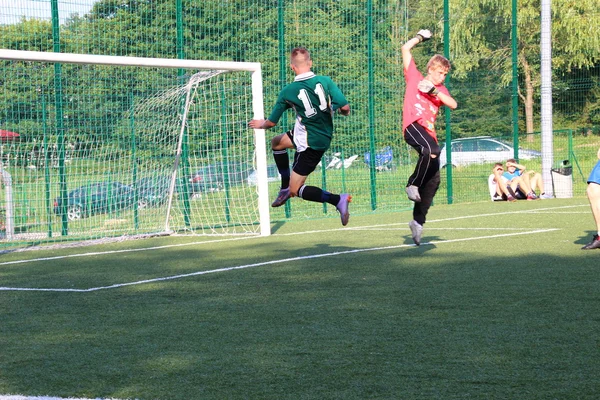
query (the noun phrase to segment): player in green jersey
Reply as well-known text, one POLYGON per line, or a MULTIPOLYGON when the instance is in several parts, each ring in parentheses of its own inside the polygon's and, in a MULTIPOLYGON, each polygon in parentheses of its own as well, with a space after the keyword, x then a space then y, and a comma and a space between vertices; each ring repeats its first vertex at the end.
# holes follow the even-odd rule
POLYGON ((340 213, 342 224, 347 225, 349 217, 348 204, 351 200, 350 194, 332 194, 317 187, 304 185, 308 175, 313 172, 324 154, 329 148, 333 134, 333 115, 336 111, 345 116, 349 115, 350 107, 344 95, 330 77, 317 75, 311 71, 312 63, 309 51, 301 46, 292 50, 290 56, 290 66, 296 76, 293 82, 283 88, 269 117, 265 120, 251 120, 248 125, 255 129, 269 129, 275 126, 285 110, 292 108, 296 114, 296 121, 292 130, 274 137, 271 142, 274 158, 282 180, 280 192, 271 206, 280 207, 291 197, 299 196, 305 200, 334 205, 340 213), (291 173, 287 151, 288 147, 296 149, 291 173))

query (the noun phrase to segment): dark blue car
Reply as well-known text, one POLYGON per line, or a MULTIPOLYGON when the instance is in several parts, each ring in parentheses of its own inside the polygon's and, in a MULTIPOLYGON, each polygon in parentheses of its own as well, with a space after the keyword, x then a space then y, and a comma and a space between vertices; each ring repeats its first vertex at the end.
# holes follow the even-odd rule
MULTIPOLYGON (((106 182, 94 183, 82 186, 69 192, 67 196, 66 212, 69 220, 76 220, 96 214, 106 213, 132 207, 135 202, 134 190, 129 186, 119 182, 113 182, 106 182)), ((54 200, 54 213, 60 215, 62 211, 63 199, 59 197, 54 200)))

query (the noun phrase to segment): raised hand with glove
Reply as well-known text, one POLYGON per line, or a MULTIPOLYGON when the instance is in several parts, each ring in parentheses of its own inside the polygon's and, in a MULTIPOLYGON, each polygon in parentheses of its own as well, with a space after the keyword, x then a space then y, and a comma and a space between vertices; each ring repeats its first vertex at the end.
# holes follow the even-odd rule
POLYGON ((419 40, 421 42, 428 40, 432 37, 432 34, 430 30, 424 29, 418 32, 416 36, 419 40))

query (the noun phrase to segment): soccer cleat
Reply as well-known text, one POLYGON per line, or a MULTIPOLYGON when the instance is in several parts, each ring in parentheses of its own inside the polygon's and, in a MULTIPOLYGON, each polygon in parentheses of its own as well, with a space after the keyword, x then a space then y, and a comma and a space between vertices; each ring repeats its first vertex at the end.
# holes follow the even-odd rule
POLYGON ((541 199, 552 199, 553 197, 554 196, 544 193, 543 193, 538 197, 541 199))
POLYGON ((408 185, 405 189, 409 199, 414 202, 421 202, 421 198, 419 193, 419 189, 417 186, 413 185, 408 185))
POLYGON ((592 249, 596 249, 600 248, 600 236, 598 235, 594 235, 592 241, 586 245, 581 248, 585 250, 592 249))
POLYGON ((336 207, 340 214, 342 225, 345 226, 348 224, 349 218, 349 214, 348 205, 351 201, 352 200, 352 196, 348 194, 340 194, 340 199, 336 207))
POLYGON ((408 224, 412 234, 412 238, 415 244, 415 245, 420 246, 421 237, 423 228, 424 227, 417 222, 418 221, 412 220, 408 224))
POLYGON ((289 187, 284 189, 280 189, 280 190, 277 197, 273 202, 271 206, 274 207, 279 207, 283 205, 290 197, 290 191, 289 187))

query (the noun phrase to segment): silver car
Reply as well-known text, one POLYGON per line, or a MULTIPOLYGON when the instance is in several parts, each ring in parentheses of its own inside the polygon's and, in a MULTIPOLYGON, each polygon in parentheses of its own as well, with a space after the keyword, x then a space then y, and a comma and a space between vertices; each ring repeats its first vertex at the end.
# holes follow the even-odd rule
MULTIPOLYGON (((507 159, 514 158, 514 148, 509 144, 497 139, 487 136, 464 138, 452 140, 451 145, 451 153, 452 165, 456 167, 477 163, 505 162, 507 159)), ((520 148, 518 154, 520 160, 528 160, 542 156, 539 151, 522 149, 520 148)), ((447 166, 446 147, 444 144, 441 151, 440 160, 440 168, 447 166)))

